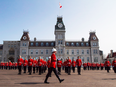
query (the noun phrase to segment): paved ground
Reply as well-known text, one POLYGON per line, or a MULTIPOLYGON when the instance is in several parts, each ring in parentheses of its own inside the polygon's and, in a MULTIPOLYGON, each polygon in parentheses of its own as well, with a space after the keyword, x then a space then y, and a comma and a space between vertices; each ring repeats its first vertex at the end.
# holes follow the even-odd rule
POLYGON ((65 81, 61 83, 60 84, 58 80, 55 76, 53 72, 51 77, 47 80, 51 83, 49 84, 45 84, 43 83, 45 78, 46 73, 42 74, 43 75, 38 75, 38 73, 30 75, 27 74, 29 73, 23 74, 22 72, 22 75, 18 75, 18 70, 0 70, 0 87, 116 87, 116 74, 112 71, 114 70, 110 70, 110 73, 107 73, 104 69, 103 71, 99 70, 98 71, 96 70, 92 71, 94 70, 88 70, 90 71, 86 70, 87 71, 82 70, 81 75, 77 75, 77 71, 76 73, 71 73, 71 75, 68 75, 62 71, 62 75, 60 75, 60 78, 65 79, 65 81))

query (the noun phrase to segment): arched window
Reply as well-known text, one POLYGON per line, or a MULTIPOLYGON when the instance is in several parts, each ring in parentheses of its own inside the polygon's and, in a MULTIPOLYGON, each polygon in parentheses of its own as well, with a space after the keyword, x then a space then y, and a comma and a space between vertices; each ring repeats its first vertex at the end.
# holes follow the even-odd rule
POLYGON ((46 46, 49 46, 49 43, 46 43, 46 46))
POLYGON ((89 46, 89 43, 86 43, 86 46, 89 46))
POLYGON ((36 47, 37 46, 40 44, 36 43, 36 47))
POLYGON ((69 43, 67 41, 66 46, 69 46, 69 43))
POLYGON ((54 43, 52 41, 51 46, 54 46, 54 43))
POLYGON ((84 46, 84 43, 81 43, 81 46, 84 46))
POLYGON ((33 46, 33 43, 31 43, 31 46, 33 46))
POLYGON ((72 41, 71 46, 74 46, 74 43, 72 41))
POLYGON ((76 43, 76 46, 79 46, 79 43, 76 43))
POLYGON ((45 44, 42 42, 41 45, 42 46, 45 44))

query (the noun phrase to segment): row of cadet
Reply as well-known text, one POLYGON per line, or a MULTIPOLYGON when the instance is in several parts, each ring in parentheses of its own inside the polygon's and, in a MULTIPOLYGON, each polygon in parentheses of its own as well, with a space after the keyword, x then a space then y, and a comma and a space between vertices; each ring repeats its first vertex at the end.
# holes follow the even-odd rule
MULTIPOLYGON (((49 56, 49 60, 47 62, 39 57, 39 59, 35 60, 35 58, 33 59, 32 60, 30 55, 30 57, 27 61, 26 58, 24 61, 21 57, 20 55, 18 61, 14 63, 13 61, 13 63, 11 62, 10 61, 5 63, 3 62, 0 63, 0 69, 4 69, 2 68, 6 69, 9 68, 9 70, 12 69, 17 69, 17 66, 23 66, 24 72, 25 74, 26 72, 26 68, 28 65, 28 71, 32 71, 32 69, 31 69, 33 66, 33 71, 35 74, 35 67, 37 72, 38 71, 38 67, 40 72, 38 73, 41 74, 41 68, 44 67, 46 71, 47 66, 49 69, 50 67, 50 65, 51 61, 49 56), (32 67, 30 68, 29 66, 30 66, 32 67)), ((61 73, 61 68, 62 66, 63 71, 65 67, 65 72, 69 71, 68 75, 69 73, 70 75, 70 70, 66 70, 68 69, 66 68, 69 67, 69 69, 73 68, 72 69, 74 73, 75 72, 75 68, 77 65, 77 59, 75 62, 74 58, 71 63, 71 59, 68 57, 63 63, 59 58, 57 61, 57 66, 59 74, 61 74, 60 71, 61 73)), ((95 70, 95 69, 99 70, 100 67, 102 71, 105 66, 105 71, 106 69, 108 73, 109 72, 111 64, 110 63, 107 58, 107 61, 104 63, 99 63, 101 64, 97 63, 91 63, 87 62, 89 63, 83 63, 82 65, 82 61, 81 64, 82 66, 83 64, 83 68, 84 70, 89 69, 87 70, 91 69, 89 70, 95 70)), ((114 61, 112 63, 113 69, 116 74, 116 67, 115 69, 116 65, 116 58, 114 58, 114 61)), ((21 72, 20 70, 19 72, 21 72)), ((31 72, 30 73, 31 75, 31 72)))

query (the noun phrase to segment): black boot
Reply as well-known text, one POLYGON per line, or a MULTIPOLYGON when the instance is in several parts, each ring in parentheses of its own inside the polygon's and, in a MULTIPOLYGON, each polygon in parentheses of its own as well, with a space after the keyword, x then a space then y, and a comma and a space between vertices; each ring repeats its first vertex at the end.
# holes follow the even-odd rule
POLYGON ((49 84, 49 82, 47 82, 48 77, 47 76, 44 82, 44 83, 49 84))
POLYGON ((63 78, 62 80, 61 78, 60 83, 65 80, 63 78))

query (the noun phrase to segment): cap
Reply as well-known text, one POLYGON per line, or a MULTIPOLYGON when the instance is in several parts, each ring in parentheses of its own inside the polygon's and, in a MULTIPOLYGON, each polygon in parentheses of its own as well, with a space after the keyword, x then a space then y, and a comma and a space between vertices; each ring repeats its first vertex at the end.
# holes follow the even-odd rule
POLYGON ((52 52, 58 51, 54 48, 53 47, 52 52))

